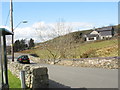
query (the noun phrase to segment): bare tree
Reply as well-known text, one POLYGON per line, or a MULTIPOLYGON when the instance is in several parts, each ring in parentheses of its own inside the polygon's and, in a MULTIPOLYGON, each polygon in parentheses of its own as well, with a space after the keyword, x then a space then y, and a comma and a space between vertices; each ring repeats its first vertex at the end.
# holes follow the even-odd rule
POLYGON ((72 27, 67 25, 66 24, 64 20, 63 19, 59 19, 59 21, 53 25, 51 26, 41 26, 41 24, 39 28, 35 28, 37 32, 38 34, 39 32, 39 35, 40 39, 44 42, 46 41, 45 36, 42 35, 42 31, 48 30, 50 33, 47 33, 47 38, 52 39, 52 43, 51 41, 52 44, 49 43, 49 45, 46 44, 44 47, 49 53, 50 54, 49 58, 49 60, 51 55, 52 57, 54 65, 56 61, 56 59, 65 58, 67 57, 66 52, 68 46, 71 47, 71 41, 70 43, 71 36, 67 33, 71 33, 70 32, 72 29, 72 27), (64 41, 62 37, 59 36, 63 36, 61 35, 66 35, 67 38, 64 38, 64 41), (57 39, 58 38, 60 39, 57 39))

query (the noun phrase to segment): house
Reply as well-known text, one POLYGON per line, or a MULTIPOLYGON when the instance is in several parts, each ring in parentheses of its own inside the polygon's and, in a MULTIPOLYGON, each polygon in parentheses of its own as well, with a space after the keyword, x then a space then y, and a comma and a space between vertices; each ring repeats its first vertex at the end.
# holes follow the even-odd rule
POLYGON ((99 28, 94 30, 89 34, 85 35, 85 37, 86 41, 90 41, 101 40, 106 38, 110 38, 114 36, 114 28, 112 27, 102 27, 104 28, 99 28))

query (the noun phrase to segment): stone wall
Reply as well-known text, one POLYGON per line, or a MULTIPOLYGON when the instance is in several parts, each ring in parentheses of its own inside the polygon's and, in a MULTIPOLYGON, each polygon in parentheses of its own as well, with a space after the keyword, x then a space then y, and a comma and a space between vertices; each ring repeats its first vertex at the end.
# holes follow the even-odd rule
POLYGON ((25 74, 26 84, 28 88, 48 88, 49 84, 48 73, 48 69, 46 67, 42 67, 36 64, 22 64, 15 62, 10 62, 9 60, 8 64, 8 68, 12 73, 13 74, 19 78, 20 78, 20 71, 23 70, 25 71, 25 74))
POLYGON ((30 59, 31 60, 35 63, 47 63, 48 59, 45 60, 44 58, 44 60, 39 58, 40 57, 36 57, 29 55, 28 56, 30 59))
POLYGON ((56 64, 63 65, 71 66, 84 67, 88 67, 101 68, 115 69, 116 69, 120 68, 118 66, 118 58, 98 58, 94 59, 96 58, 92 59, 88 58, 90 59, 78 59, 66 60, 62 60, 56 64))
POLYGON ((53 62, 54 60, 46 59, 47 60, 42 60, 39 58, 38 60, 36 57, 30 56, 30 59, 35 62, 37 63, 41 63, 54 64, 62 65, 69 66, 84 67, 88 67, 103 68, 114 69, 118 69, 119 67, 118 66, 120 66, 120 65, 118 65, 118 60, 119 58, 118 57, 114 57, 100 58, 88 58, 74 59, 62 59, 56 60, 55 59, 55 63, 53 62))

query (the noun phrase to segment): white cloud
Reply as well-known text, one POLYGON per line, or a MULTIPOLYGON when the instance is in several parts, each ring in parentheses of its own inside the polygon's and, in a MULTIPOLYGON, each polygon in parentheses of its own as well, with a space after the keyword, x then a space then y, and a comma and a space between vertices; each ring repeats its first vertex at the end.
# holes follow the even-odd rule
POLYGON ((18 29, 14 30, 14 34, 15 40, 20 39, 25 39, 36 38, 36 30, 31 27, 26 27, 24 28, 16 28, 18 29))
POLYGON ((35 23, 31 26, 34 28, 45 27, 46 25, 44 24, 46 23, 42 21, 40 22, 35 23))
POLYGON ((72 23, 68 22, 67 24, 72 26, 74 31, 75 30, 77 29, 80 30, 85 30, 93 28, 93 24, 89 23, 81 22, 70 22, 72 23))
MULTIPOLYGON (((43 22, 39 22, 35 23, 30 27, 21 28, 17 28, 14 30, 14 34, 15 40, 27 39, 27 40, 31 38, 32 38, 36 41, 34 42, 39 42, 51 39, 57 36, 57 33, 60 33, 60 35, 64 35, 64 34, 68 33, 67 29, 69 28, 67 27, 71 28, 69 32, 77 31, 80 30, 85 30, 93 28, 93 24, 89 23, 77 22, 65 22, 64 27, 65 25, 65 29, 57 30, 58 28, 56 25, 56 23, 46 23, 42 21, 43 22), (41 37, 42 35, 42 39, 41 37)), ((10 44, 11 39, 9 39, 8 41, 10 44)))
POLYGON ((8 30, 10 30, 10 28, 6 26, 0 26, 0 28, 4 28, 8 30))

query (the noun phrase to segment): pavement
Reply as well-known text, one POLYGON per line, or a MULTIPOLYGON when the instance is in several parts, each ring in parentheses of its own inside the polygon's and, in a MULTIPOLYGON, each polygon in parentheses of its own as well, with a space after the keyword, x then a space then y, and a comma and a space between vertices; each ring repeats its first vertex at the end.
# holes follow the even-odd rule
MULTIPOLYGON (((48 68, 49 80, 50 78, 49 82, 50 86, 48 87, 53 88, 118 88, 118 69, 111 69, 95 68, 87 68, 79 67, 65 66, 55 65, 43 64, 39 64, 35 63, 38 65, 44 66, 48 68)), ((17 55, 19 56, 21 54, 15 54, 17 59, 17 55)), ((9 59, 12 57, 8 56, 9 59)))

